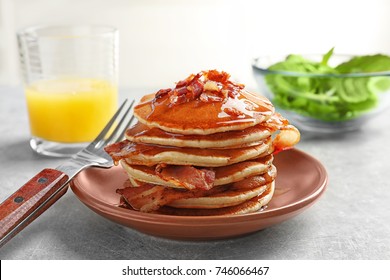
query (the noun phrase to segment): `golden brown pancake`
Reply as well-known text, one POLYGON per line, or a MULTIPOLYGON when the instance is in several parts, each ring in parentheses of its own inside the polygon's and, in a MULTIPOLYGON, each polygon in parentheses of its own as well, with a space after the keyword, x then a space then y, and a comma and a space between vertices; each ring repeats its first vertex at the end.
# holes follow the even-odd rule
POLYGON ((176 208, 206 209, 221 208, 240 204, 247 200, 260 195, 269 187, 269 184, 273 184, 273 180, 267 184, 261 184, 266 180, 261 176, 254 176, 245 180, 250 184, 257 185, 257 186, 250 188, 244 187, 246 186, 241 187, 244 183, 239 183, 233 184, 230 188, 223 192, 214 194, 207 196, 188 198, 177 199, 167 205, 176 208), (236 184, 239 187, 235 187, 236 184))
POLYGON ((149 127, 156 127, 165 131, 187 135, 204 135, 235 130, 241 130, 263 122, 270 118, 274 113, 274 107, 268 99, 259 95, 246 91, 242 85, 236 84, 228 80, 229 75, 223 72, 216 74, 215 71, 208 71, 189 76, 188 78, 180 82, 173 88, 160 91, 156 94, 151 95, 142 99, 140 104, 135 107, 134 113, 138 120, 149 127), (199 88, 201 91, 199 96, 193 98, 199 88))
POLYGON ((257 145, 265 139, 269 137, 272 133, 271 128, 263 125, 258 125, 241 130, 224 132, 207 135, 184 135, 170 132, 166 132, 158 128, 154 127, 150 128, 142 123, 138 123, 126 131, 126 138, 130 141, 137 143, 153 144, 158 145, 181 147, 206 148, 219 148, 223 149, 230 148, 237 148, 257 145))
POLYGON ((238 205, 228 207, 212 209, 183 209, 166 206, 159 208, 155 213, 172 215, 185 216, 202 216, 225 215, 231 215, 246 214, 256 212, 260 210, 269 203, 274 193, 275 188, 275 184, 273 183, 269 185, 267 190, 263 192, 260 196, 253 198, 238 205))
POLYGON ((186 148, 180 148, 168 146, 162 146, 134 143, 127 140, 113 144, 105 149, 116 162, 123 159, 130 164, 151 166, 162 163, 176 165, 189 165, 209 167, 213 167, 224 166, 251 159, 258 157, 263 154, 269 152, 272 148, 271 143, 271 139, 267 139, 264 143, 255 146, 236 149, 208 149, 186 148))

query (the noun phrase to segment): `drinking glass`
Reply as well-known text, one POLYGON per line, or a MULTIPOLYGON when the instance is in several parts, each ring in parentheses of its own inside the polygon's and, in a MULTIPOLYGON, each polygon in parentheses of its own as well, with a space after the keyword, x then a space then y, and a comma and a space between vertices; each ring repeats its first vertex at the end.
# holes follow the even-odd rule
POLYGON ((118 45, 118 31, 115 27, 101 26, 37 26, 27 28, 17 33, 18 46, 28 112, 31 135, 30 144, 33 150, 39 154, 62 157, 74 154, 95 138, 117 109, 118 45))

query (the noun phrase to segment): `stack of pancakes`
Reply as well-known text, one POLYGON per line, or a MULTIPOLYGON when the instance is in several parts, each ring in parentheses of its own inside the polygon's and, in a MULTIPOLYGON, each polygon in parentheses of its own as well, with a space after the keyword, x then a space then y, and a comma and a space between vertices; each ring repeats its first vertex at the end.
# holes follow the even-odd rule
POLYGON ((265 98, 247 91, 243 85, 230 81, 228 73, 211 70, 198 73, 178 82, 175 87, 160 90, 154 94, 144 96, 134 110, 138 123, 126 131, 126 139, 105 148, 117 164, 119 161, 129 176, 129 180, 123 188, 117 190, 126 206, 138 211, 179 215, 223 215, 247 213, 257 211, 267 204, 272 198, 275 188, 276 169, 272 162, 274 153, 294 146, 300 139, 299 131, 275 111, 273 105, 265 98))

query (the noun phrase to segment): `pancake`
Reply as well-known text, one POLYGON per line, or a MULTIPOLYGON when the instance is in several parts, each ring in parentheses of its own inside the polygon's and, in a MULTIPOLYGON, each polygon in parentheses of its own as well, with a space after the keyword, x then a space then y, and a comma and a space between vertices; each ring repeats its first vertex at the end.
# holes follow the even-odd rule
POLYGON ((141 181, 136 179, 130 175, 129 176, 129 180, 130 184, 134 187, 140 187, 144 182, 145 184, 145 181, 141 181))
POLYGON ((263 154, 271 151, 272 147, 271 139, 267 138, 262 144, 250 147, 235 149, 208 149, 186 148, 181 148, 166 146, 151 145, 131 142, 127 140, 122 141, 106 147, 106 151, 110 154, 114 161, 118 162, 119 160, 124 159, 127 163, 131 164, 151 166, 162 163, 174 165, 189 165, 209 167, 213 167, 224 166, 251 159, 258 157, 263 154))
MULTIPOLYGON (((263 157, 234 164, 231 165, 213 168, 215 175, 214 186, 226 185, 235 182, 237 182, 249 177, 266 173, 270 169, 273 158, 270 154, 269 156, 263 157)), ((169 180, 159 175, 156 171, 156 166, 132 165, 122 160, 121 164, 129 176, 132 185, 137 186, 141 185, 143 182, 176 188, 183 188, 183 184, 177 184, 175 181, 169 180)))
POLYGON ((272 197, 274 193, 275 188, 275 184, 273 182, 261 195, 253 198, 238 205, 228 207, 212 209, 195 209, 177 208, 166 206, 161 207, 156 211, 154 213, 183 216, 202 216, 225 215, 233 215, 246 214, 255 212, 259 211, 268 204, 272 197))
POLYGON ((195 75, 191 75, 184 80, 177 83, 176 87, 158 91, 156 94, 150 95, 142 99, 140 103, 134 109, 134 114, 140 122, 150 127, 156 127, 168 132, 177 133, 185 135, 205 135, 235 130, 241 130, 266 121, 275 113, 274 107, 269 100, 261 96, 245 90, 243 85, 236 84, 228 80, 229 74, 212 70, 201 72, 195 75))
POLYGON ((138 123, 127 130, 125 136, 130 142, 180 147, 207 148, 220 148, 224 149, 229 148, 237 148, 258 145, 265 139, 271 135, 272 131, 270 127, 261 124, 241 130, 210 134, 211 135, 184 135, 175 133, 167 132, 155 127, 150 128, 142 123, 138 123))
POLYGON ((168 204, 168 206, 179 208, 206 209, 220 208, 237 205, 242 203, 254 197, 262 194, 269 186, 269 184, 273 184, 273 179, 267 184, 263 184, 265 181, 262 176, 255 176, 245 180, 245 182, 239 182, 237 188, 234 184, 230 187, 226 191, 207 196, 187 198, 178 199, 168 204), (242 187, 239 187, 247 183, 258 186, 252 188, 242 187))
POLYGON ((205 209, 212 209, 233 206, 240 204, 250 199, 263 193, 267 189, 267 185, 263 185, 253 189, 236 191, 238 190, 229 190, 223 193, 211 196, 194 198, 180 199, 168 204, 168 206, 176 208, 205 209))

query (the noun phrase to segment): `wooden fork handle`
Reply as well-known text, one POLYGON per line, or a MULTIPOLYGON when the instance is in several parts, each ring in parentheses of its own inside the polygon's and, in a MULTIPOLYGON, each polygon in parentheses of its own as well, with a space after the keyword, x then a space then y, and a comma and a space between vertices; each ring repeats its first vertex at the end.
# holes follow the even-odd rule
POLYGON ((35 176, 3 202, 0 206, 0 247, 40 215, 62 196, 66 193, 67 189, 68 176, 63 172, 53 169, 44 169, 35 176))

